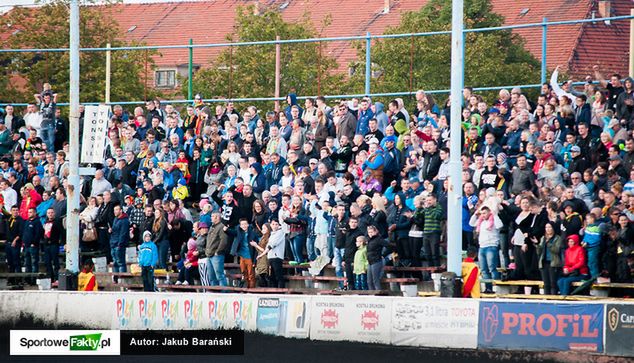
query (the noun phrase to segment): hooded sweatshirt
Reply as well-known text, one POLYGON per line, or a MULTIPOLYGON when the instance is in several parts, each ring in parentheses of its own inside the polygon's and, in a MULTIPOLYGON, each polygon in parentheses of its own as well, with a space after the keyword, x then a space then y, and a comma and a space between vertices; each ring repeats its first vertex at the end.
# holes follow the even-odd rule
POLYGON ((564 267, 569 271, 578 270, 581 275, 587 275, 589 271, 587 264, 586 252, 584 248, 580 246, 579 239, 578 235, 575 234, 568 237, 567 236, 566 243, 571 239, 574 241, 574 245, 572 247, 568 247, 565 252, 564 267))
POLYGON ((251 180, 251 184, 254 193, 261 193, 265 190, 266 186, 266 179, 261 164, 257 163, 252 163, 254 164, 249 165, 256 170, 257 174, 252 176, 251 180))
POLYGON ((376 114, 374 116, 377 120, 378 129, 384 134, 385 134, 385 130, 387 126, 389 123, 389 119, 387 115, 384 111, 384 104, 380 102, 376 102, 375 105, 376 114))
POLYGON ((302 118, 301 117, 303 113, 303 110, 299 105, 297 101, 297 95, 294 93, 289 93, 286 97, 290 97, 291 101, 290 105, 289 105, 284 109, 287 119, 289 122, 293 120, 292 113, 291 115, 291 110, 292 106, 297 106, 299 109, 299 113, 298 117, 302 118))

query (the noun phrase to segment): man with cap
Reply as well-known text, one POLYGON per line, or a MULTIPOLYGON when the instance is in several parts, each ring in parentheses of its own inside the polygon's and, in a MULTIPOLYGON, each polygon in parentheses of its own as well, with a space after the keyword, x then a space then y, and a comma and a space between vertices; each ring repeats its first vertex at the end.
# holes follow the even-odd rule
POLYGON ((609 157, 609 169, 607 170, 614 170, 614 171, 618 176, 624 180, 627 180, 629 177, 629 170, 626 170, 622 162, 622 158, 618 155, 613 155, 609 157))
POLYGON ((138 263, 141 268, 141 273, 144 287, 144 291, 151 292, 155 291, 154 282, 154 268, 158 262, 158 251, 156 245, 152 240, 152 233, 146 230, 143 234, 143 243, 138 248, 138 263))
POLYGON ((583 154, 582 155, 580 146, 573 145, 570 150, 571 159, 568 168, 568 173, 571 174, 575 172, 583 173, 586 169, 590 168, 590 164, 583 154))
POLYGON ((612 138, 612 142, 615 144, 626 141, 628 138, 628 131, 625 125, 627 125, 627 121, 623 120, 619 121, 619 119, 613 118, 608 125, 608 128, 615 132, 612 138))

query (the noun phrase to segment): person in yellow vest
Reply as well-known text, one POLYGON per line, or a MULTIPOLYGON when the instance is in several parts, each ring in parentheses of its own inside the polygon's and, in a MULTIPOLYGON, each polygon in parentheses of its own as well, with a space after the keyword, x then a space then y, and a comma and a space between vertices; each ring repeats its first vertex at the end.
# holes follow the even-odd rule
POLYGON ((78 274, 78 291, 97 291, 98 289, 96 278, 93 272, 94 265, 90 259, 88 259, 84 262, 82 271, 78 274))
POLYGON ((463 288, 462 295, 463 297, 480 298, 480 272, 477 263, 473 261, 477 254, 477 249, 473 248, 469 248, 467 252, 467 256, 462 263, 462 272, 463 288))

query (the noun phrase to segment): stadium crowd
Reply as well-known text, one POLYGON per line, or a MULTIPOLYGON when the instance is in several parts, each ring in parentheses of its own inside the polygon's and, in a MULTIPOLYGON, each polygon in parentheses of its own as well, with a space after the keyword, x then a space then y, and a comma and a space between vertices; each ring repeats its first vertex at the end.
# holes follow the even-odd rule
MULTIPOLYGON (((310 264, 310 274, 319 274, 328 263, 334 265, 337 276, 346 277, 340 288, 379 290, 384 266, 440 266, 446 241, 449 136, 462 137, 463 250, 475 250, 483 279, 501 279, 498 268, 507 268, 509 279, 543 280, 546 294, 569 294, 571 282, 606 276, 615 282, 631 282, 634 256, 634 82, 615 73, 606 80, 596 66, 594 77, 577 89, 569 81, 558 83, 558 68, 534 100, 517 88, 500 90, 498 99, 490 103, 467 87, 463 90, 462 130, 449 130, 450 101, 439 103, 422 90, 415 93, 415 107, 407 110, 400 98, 385 104, 365 98, 329 103, 323 96, 299 102, 295 93, 287 96, 285 108, 264 113, 252 105, 239 112, 231 101, 207 105, 199 95, 181 112, 155 99, 129 113, 118 105, 113 105, 103 163, 92 177, 82 177, 81 250, 101 250, 114 265, 114 272, 126 272, 125 247, 140 245, 139 261, 151 291, 152 268, 179 268, 178 284, 227 285, 223 264, 235 258, 239 264, 245 287, 265 286, 284 287, 283 263, 310 264)), ((68 164, 67 123, 60 115, 54 91, 47 85, 21 116, 13 106, 6 106, 0 119, 0 202, 4 215, 0 230, 6 237, 5 251, 10 272, 38 271, 40 250, 44 251, 48 273, 54 282, 59 268, 58 252, 64 245, 68 164)), ((449 228, 459 228, 456 220, 449 228)))

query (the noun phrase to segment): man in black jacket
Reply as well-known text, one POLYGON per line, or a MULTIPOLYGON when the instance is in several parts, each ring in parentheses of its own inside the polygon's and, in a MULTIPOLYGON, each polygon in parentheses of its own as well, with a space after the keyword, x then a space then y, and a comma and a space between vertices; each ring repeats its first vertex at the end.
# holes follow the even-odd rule
MULTIPOLYGON (((39 271, 39 259, 40 245, 43 235, 43 229, 35 208, 28 208, 28 218, 24 224, 21 235, 21 239, 23 243, 25 254, 25 271, 28 273, 39 271)), ((35 283, 34 278, 27 279, 32 286, 35 283)))
POLYGON ((49 208, 46 213, 46 220, 43 226, 43 245, 45 261, 47 271, 47 275, 51 278, 51 282, 57 281, 58 277, 58 272, 60 268, 59 257, 59 247, 62 242, 63 227, 60 219, 56 217, 55 209, 49 208))
POLYGON ((97 229, 99 248, 105 253, 108 263, 112 261, 112 257, 110 253, 110 246, 109 242, 108 229, 111 228, 114 218, 114 204, 111 199, 111 192, 104 192, 103 195, 97 197, 98 202, 102 201, 97 213, 95 225, 97 229))
MULTIPOLYGON (((19 215, 19 209, 17 205, 11 206, 10 215, 6 221, 6 226, 7 230, 6 235, 6 241, 5 248, 8 266, 8 273, 17 273, 21 272, 21 264, 20 251, 22 243, 21 236, 24 220, 19 215)), ((9 283, 13 283, 13 279, 10 279, 9 283)))
POLYGON ((356 241, 356 237, 364 235, 364 231, 358 228, 359 221, 357 217, 353 216, 349 218, 349 229, 348 229, 345 237, 344 252, 342 267, 345 269, 348 289, 350 290, 354 289, 355 281, 353 272, 353 268, 354 256, 357 250, 356 241))

